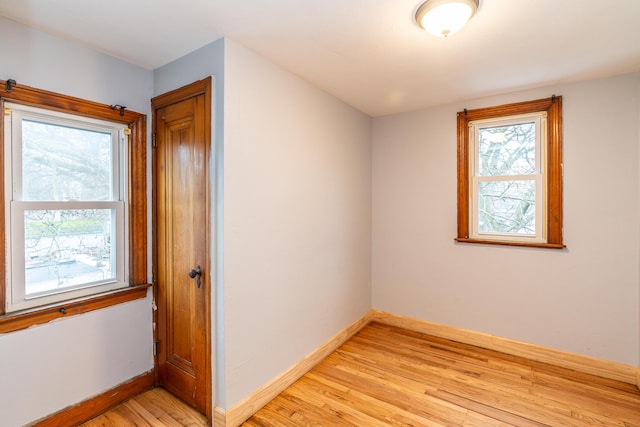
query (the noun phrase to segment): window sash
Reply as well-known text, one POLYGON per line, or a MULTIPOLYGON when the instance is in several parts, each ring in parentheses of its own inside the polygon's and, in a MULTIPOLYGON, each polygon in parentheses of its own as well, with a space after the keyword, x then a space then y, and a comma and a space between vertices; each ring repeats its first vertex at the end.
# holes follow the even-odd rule
POLYGON ((13 200, 23 200, 22 181, 23 177, 22 170, 22 121, 27 120, 46 123, 59 126, 68 127, 111 134, 111 150, 112 154, 111 169, 111 200, 124 200, 123 172, 127 170, 124 155, 123 142, 126 138, 124 134, 125 125, 106 121, 75 116, 69 114, 9 103, 4 105, 11 111, 10 120, 6 121, 5 127, 6 136, 11 135, 11 139, 6 147, 7 151, 12 153, 10 167, 8 171, 12 185, 10 194, 13 200), (11 173, 12 169, 16 173, 11 173))
POLYGON ((528 176, 510 176, 474 178, 473 182, 471 212, 473 220, 471 224, 471 234, 473 238, 504 240, 506 239, 527 242, 538 243, 546 241, 544 224, 540 224, 540 218, 544 218, 544 195, 542 193, 543 180, 542 175, 528 176), (535 233, 522 233, 510 232, 488 231, 481 231, 479 221, 480 221, 479 202, 480 198, 479 189, 481 183, 490 182, 513 182, 511 181, 522 182, 534 181, 535 185, 535 233))
POLYGON ((125 268, 124 219, 125 202, 24 202, 16 201, 11 203, 11 231, 12 243, 9 255, 11 259, 11 268, 9 274, 10 288, 9 311, 13 311, 80 297, 121 288, 127 286, 125 279, 126 275, 125 268), (25 282, 25 253, 24 212, 30 210, 83 210, 87 209, 106 209, 114 211, 111 227, 112 245, 116 251, 112 257, 114 277, 108 279, 83 283, 68 287, 53 289, 31 295, 26 295, 25 282))

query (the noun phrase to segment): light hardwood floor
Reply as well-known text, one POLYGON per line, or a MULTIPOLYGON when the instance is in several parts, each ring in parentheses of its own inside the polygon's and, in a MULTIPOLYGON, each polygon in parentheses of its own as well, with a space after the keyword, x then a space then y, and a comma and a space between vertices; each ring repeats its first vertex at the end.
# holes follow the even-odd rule
MULTIPOLYGON (((321 363, 250 418, 243 426, 519 426, 569 426, 640 427, 640 391, 632 385, 418 333, 374 322, 367 326, 321 363)), ((154 389, 83 425, 87 427, 106 426, 206 426, 205 418, 162 389, 154 389)))
POLYGON ((299 426, 303 425, 396 426, 598 426, 640 427, 640 392, 635 386, 496 352, 377 323, 371 323, 311 371, 248 420, 244 426, 299 426))
POLYGON ((205 416, 165 390, 160 388, 155 388, 135 397, 107 412, 81 425, 80 427, 169 427, 203 427, 208 425, 207 421, 205 416))

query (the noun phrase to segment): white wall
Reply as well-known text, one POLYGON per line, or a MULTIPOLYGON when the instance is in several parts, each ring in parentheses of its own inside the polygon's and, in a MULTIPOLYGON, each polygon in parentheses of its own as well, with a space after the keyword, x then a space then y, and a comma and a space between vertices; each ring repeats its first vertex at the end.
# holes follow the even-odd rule
MULTIPOLYGON (((224 49, 225 43, 224 39, 219 39, 172 62, 154 70, 153 90, 154 97, 210 76, 216 76, 216 83, 222 83, 224 75, 224 49)), ((215 85, 216 91, 223 91, 224 85, 215 85)), ((220 104, 219 112, 222 112, 222 104, 220 104)), ((219 100, 222 101, 222 96, 218 96, 219 100)))
POLYGON ((92 312, 13 333, 0 335, 0 376, 2 383, 0 390, 0 410, 2 426, 16 427, 41 418, 101 393, 152 369, 151 313, 148 299, 143 299, 92 312))
POLYGON ((640 73, 570 85, 561 85, 374 119, 373 130, 373 307, 382 310, 632 365, 639 361, 639 280, 640 262, 639 209, 640 73), (562 95, 564 108, 564 236, 568 249, 562 251, 461 244, 453 243, 456 232, 456 111, 548 97, 553 94, 562 95))
MULTIPOLYGON (((0 335, 0 410, 2 426, 15 427, 40 418, 103 392, 153 368, 151 318, 151 298, 143 299, 16 332, 0 335)), ((0 80, 15 79, 17 83, 108 104, 121 104, 141 113, 148 114, 152 83, 151 72, 24 26, 0 17, 0 40, 4 40, 0 65, 0 80)))
POLYGON ((151 71, 133 65, 87 48, 27 27, 0 16, 0 39, 3 40, 2 55, 0 63, 0 80, 15 79, 17 83, 111 105, 115 104, 124 105, 130 109, 142 113, 148 113, 153 81, 151 71))
POLYGON ((231 408, 248 395, 284 371, 368 311, 370 304, 371 121, 368 117, 230 40, 226 40, 225 57, 224 276, 226 387, 226 409, 231 408))

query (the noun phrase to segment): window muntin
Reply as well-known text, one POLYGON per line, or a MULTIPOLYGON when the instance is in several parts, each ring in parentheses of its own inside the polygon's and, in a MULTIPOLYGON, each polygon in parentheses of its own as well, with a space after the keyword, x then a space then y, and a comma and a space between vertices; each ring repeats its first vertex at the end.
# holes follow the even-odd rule
POLYGON ((122 171, 126 171, 125 125, 18 105, 6 104, 11 114, 5 116, 5 151, 11 160, 5 166, 5 180, 7 199, 7 228, 10 245, 6 311, 10 312, 90 295, 125 287, 126 193, 126 179, 122 171))
POLYGON ((545 155, 546 113, 542 112, 537 114, 472 121, 469 122, 469 138, 470 150, 473 154, 473 161, 471 165, 471 223, 471 237, 492 240, 501 240, 508 239, 514 241, 545 242, 545 219, 544 202, 546 177, 544 160, 545 155))

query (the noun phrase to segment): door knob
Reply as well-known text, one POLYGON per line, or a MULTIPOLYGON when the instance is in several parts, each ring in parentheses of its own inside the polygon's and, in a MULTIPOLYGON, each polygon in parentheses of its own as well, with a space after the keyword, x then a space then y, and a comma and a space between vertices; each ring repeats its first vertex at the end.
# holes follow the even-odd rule
POLYGON ((201 275, 202 273, 201 268, 199 265, 194 269, 189 270, 188 274, 190 278, 195 278, 197 275, 197 287, 200 288, 201 286, 201 275))

